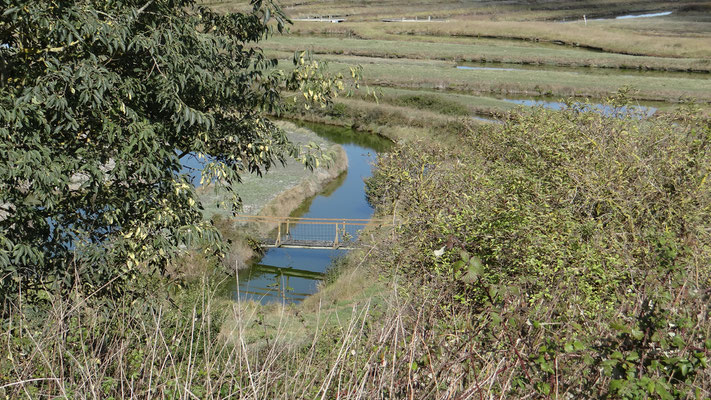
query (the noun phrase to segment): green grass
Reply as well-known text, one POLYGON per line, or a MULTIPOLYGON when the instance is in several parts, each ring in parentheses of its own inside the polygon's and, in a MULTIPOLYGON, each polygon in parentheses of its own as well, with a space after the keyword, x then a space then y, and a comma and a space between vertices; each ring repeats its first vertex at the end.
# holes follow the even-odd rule
MULTIPOLYGON (((361 131, 374 133, 397 142, 431 138, 435 135, 438 140, 453 144, 456 140, 456 131, 462 128, 461 121, 466 118, 442 114, 435 111, 412 108, 393 104, 398 102, 398 98, 389 96, 378 102, 373 101, 372 96, 367 96, 362 92, 351 98, 340 98, 331 108, 321 109, 308 114, 288 113, 288 118, 297 118, 306 121, 352 128, 361 131)), ((408 95, 429 94, 425 91, 409 91, 408 95)))
POLYGON ((596 75, 569 72, 541 71, 462 70, 457 69, 451 64, 442 63, 425 65, 405 59, 393 59, 380 63, 362 63, 362 59, 357 57, 341 56, 338 62, 332 61, 329 66, 335 71, 346 71, 349 65, 362 64, 366 84, 370 85, 417 89, 433 89, 478 94, 493 94, 552 95, 558 97, 579 97, 602 98, 611 95, 622 87, 629 86, 638 91, 635 98, 639 100, 676 102, 686 98, 693 98, 703 102, 711 102, 711 80, 651 77, 626 75, 611 75, 602 79, 596 75))
POLYGON ((385 87, 379 89, 382 95, 379 100, 384 103, 399 105, 404 105, 414 108, 426 109, 430 111, 446 115, 465 115, 460 111, 467 110, 466 115, 489 115, 510 110, 516 107, 515 104, 491 97, 470 95, 427 90, 416 90, 392 88, 385 87), (418 104, 413 104, 412 98, 436 99, 433 101, 422 102, 418 104), (457 111, 455 112, 441 109, 450 105, 457 111))

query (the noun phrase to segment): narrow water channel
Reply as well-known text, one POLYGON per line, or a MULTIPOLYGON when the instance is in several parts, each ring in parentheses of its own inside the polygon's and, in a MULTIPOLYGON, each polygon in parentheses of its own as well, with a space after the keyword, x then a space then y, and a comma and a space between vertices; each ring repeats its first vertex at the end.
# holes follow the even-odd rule
POLYGON ((562 72, 583 75, 620 76, 672 78, 708 80, 710 76, 709 72, 699 72, 667 71, 642 69, 622 68, 606 68, 583 66, 576 67, 572 66, 562 66, 543 64, 521 64, 488 62, 464 62, 456 65, 456 69, 462 70, 479 71, 500 71, 516 73, 527 72, 562 72))
MULTIPOLYGON (((253 263, 249 268, 239 271, 237 280, 232 281, 229 292, 234 300, 254 300, 262 303, 281 302, 298 302, 315 292, 328 267, 335 258, 344 255, 345 250, 327 250, 274 248, 268 250, 262 259, 253 263)), ((348 156, 348 168, 345 173, 325 188, 322 193, 304 202, 300 208, 294 212, 291 216, 313 218, 344 218, 348 219, 369 218, 373 215, 373 209, 366 200, 364 188, 364 179, 371 176, 371 165, 378 153, 387 150, 390 142, 374 135, 345 128, 318 124, 298 123, 299 125, 310 129, 320 136, 342 146, 348 156)))

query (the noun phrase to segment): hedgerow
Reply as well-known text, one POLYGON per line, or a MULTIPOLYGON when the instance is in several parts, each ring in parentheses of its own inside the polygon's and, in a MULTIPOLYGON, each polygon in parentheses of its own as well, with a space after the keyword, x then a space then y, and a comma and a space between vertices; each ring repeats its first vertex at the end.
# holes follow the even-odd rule
MULTIPOLYGON (((462 145, 455 149, 416 143, 402 146, 379 159, 374 177, 368 182, 368 196, 385 213, 397 213, 403 222, 397 241, 403 248, 383 263, 396 266, 412 283, 413 299, 434 298, 424 313, 433 319, 430 336, 449 335, 460 338, 464 349, 438 348, 455 358, 474 353, 476 357, 464 357, 462 380, 483 394, 476 381, 493 368, 501 372, 486 390, 512 396, 535 391, 541 395, 630 398, 708 398, 711 385, 707 365, 711 343, 708 311, 711 250, 711 194, 708 177, 711 167, 711 125, 688 113, 648 120, 635 115, 606 116, 577 107, 559 113, 542 110, 514 112, 503 126, 473 130, 462 137, 462 145)), ((432 340, 419 361, 431 367, 432 340)))

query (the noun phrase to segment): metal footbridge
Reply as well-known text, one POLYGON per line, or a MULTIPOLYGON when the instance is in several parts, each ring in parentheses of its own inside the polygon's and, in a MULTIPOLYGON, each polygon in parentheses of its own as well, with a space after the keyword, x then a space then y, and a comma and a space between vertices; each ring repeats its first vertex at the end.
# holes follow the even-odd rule
POLYGON ((381 226, 393 226, 392 220, 380 219, 349 219, 327 218, 307 218, 264 216, 251 216, 246 215, 236 217, 237 221, 253 227, 253 231, 258 232, 259 240, 263 246, 270 248, 296 248, 319 249, 342 249, 349 250, 357 247, 357 239, 361 231, 368 226, 380 227, 381 226))

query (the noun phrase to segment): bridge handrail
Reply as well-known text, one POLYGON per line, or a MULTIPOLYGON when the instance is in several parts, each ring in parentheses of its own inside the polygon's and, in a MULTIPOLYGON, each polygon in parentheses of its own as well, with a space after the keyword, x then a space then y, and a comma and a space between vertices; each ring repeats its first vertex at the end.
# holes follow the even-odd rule
POLYGON ((244 220, 247 222, 259 222, 282 223, 307 224, 313 224, 330 225, 334 224, 361 225, 379 224, 380 225, 393 225, 392 220, 381 218, 364 219, 342 218, 314 218, 292 217, 265 216, 253 215, 237 215, 236 219, 244 220))

